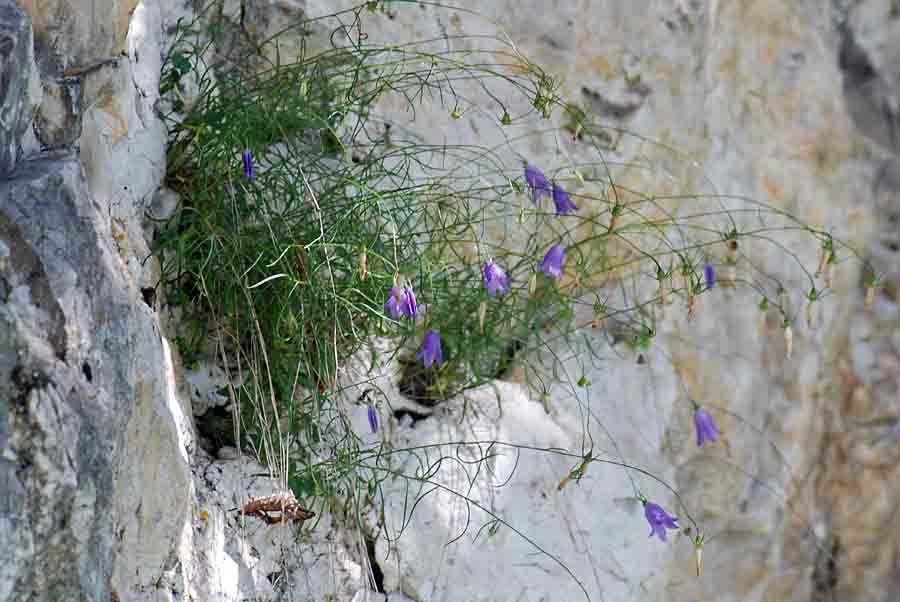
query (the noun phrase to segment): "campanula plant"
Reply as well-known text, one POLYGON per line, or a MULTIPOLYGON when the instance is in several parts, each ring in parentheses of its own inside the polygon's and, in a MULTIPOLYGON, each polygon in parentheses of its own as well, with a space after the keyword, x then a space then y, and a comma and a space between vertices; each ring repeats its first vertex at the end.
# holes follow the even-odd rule
MULTIPOLYGON (((502 379, 520 382, 525 399, 553 415, 550 385, 561 381, 583 392, 589 383, 561 369, 573 355, 598 362, 633 348, 644 359, 661 337, 660 304, 673 320, 696 318, 699 297, 713 292, 717 277, 710 256, 741 262, 746 238, 766 245, 801 222, 783 212, 755 203, 751 228, 723 208, 720 198, 685 191, 664 195, 627 188, 618 181, 621 170, 606 156, 613 137, 653 145, 648 138, 606 128, 586 111, 568 111, 572 136, 560 143, 552 118, 564 109, 559 82, 502 39, 490 53, 478 54, 479 39, 454 38, 460 49, 436 50, 426 43, 380 45, 364 37, 367 13, 388 10, 385 3, 371 3, 297 24, 297 31, 331 31, 328 43, 282 62, 275 38, 239 49, 250 63, 239 68, 217 59, 190 35, 175 44, 163 74, 164 95, 171 103, 167 185, 182 196, 178 209, 160 229, 154 245, 168 302, 181 310, 178 345, 185 360, 224 361, 224 373, 239 365, 247 378, 229 390, 241 428, 240 446, 251 449, 298 493, 320 501, 320 511, 378 498, 384 479, 409 479, 418 486, 435 475, 399 473, 397 457, 422 451, 389 449, 386 442, 367 451, 347 418, 342 401, 363 383, 342 381, 343 368, 376 342, 391 347, 383 354, 404 367, 396 390, 410 392, 418 403, 436 405, 461 392, 502 379), (440 143, 412 133, 408 122, 427 97, 433 121, 442 109, 454 129, 492 112, 499 132, 527 125, 536 139, 510 138, 501 147, 440 143), (473 106, 450 83, 475 80, 499 106, 473 106), (197 102, 186 104, 188 74, 196 78, 197 102), (537 147, 546 151, 523 166, 522 155, 537 147), (724 224, 725 238, 710 234, 724 224), (400 107, 403 119, 383 107, 400 107), (360 27, 351 38, 345 23, 360 27)), ((782 283, 756 268, 745 270, 747 289, 786 321, 785 353, 792 353, 794 308, 778 295, 782 283)), ((389 401, 365 405, 369 430, 387 435, 400 422, 389 401)), ((653 535, 664 541, 680 520, 644 498, 643 511, 653 535)), ((693 417, 698 447, 722 435, 709 413, 697 405, 693 417)), ((596 438, 602 408, 587 406, 584 440, 596 438)), ((852 252, 830 237, 825 267, 852 252)), ((595 457, 581 453, 576 486, 589 485, 584 469, 595 457)), ((813 280, 818 276, 796 255, 784 256, 813 280)), ((816 244, 825 233, 812 227, 804 231, 816 244)), ((684 505, 678 506, 682 521, 693 522, 684 505)), ((624 458, 615 469, 635 471, 624 458)), ((470 418, 462 402, 460 424, 470 418)), ((487 462, 492 451, 472 463, 487 462)))

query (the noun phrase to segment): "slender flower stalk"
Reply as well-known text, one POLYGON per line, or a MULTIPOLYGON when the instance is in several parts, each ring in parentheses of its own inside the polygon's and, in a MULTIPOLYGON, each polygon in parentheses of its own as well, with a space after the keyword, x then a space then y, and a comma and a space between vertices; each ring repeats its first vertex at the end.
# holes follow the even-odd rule
POLYGON ((695 404, 694 421, 696 432, 697 447, 701 447, 705 440, 714 443, 717 435, 721 434, 711 415, 703 409, 695 404))
POLYGON ((552 197, 551 187, 549 182, 545 175, 538 169, 530 165, 526 165, 525 170, 525 181, 532 190, 532 201, 537 203, 542 193, 552 197))
POLYGON ((479 331, 482 336, 484 333, 484 323, 487 309, 487 305, 486 301, 482 301, 479 306, 479 312, 478 310, 479 320, 479 331))
POLYGON ((360 255, 359 266, 360 279, 364 281, 367 276, 367 251, 366 247, 363 247, 360 255))
POLYGON ((253 157, 252 153, 249 149, 243 150, 242 158, 245 178, 251 182, 255 181, 255 172, 253 162, 253 157))
POLYGON ((565 260, 565 248, 560 244, 555 244, 547 252, 540 266, 540 270, 549 276, 556 278, 561 278, 562 274, 563 264, 565 260))
POLYGON ((483 266, 483 277, 485 286, 489 296, 494 297, 498 292, 502 294, 508 292, 509 277, 503 269, 491 259, 483 266))
POLYGON ((642 499, 645 516, 651 527, 650 537, 657 535, 662 542, 667 541, 667 536, 666 529, 676 530, 679 528, 677 522, 678 519, 667 514, 665 510, 657 504, 642 499))
POLYGON ((440 335, 438 331, 434 330, 429 330, 424 337, 422 348, 417 358, 423 360, 424 364, 426 368, 430 367, 433 363, 443 363, 440 335))
POLYGON ((578 209, 566 191, 555 182, 552 187, 552 195, 556 208, 557 215, 561 216, 578 209))

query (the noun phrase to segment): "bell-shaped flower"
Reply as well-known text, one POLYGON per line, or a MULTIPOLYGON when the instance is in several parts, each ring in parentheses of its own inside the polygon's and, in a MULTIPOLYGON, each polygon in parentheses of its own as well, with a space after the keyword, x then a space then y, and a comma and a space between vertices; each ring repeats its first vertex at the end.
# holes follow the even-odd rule
POLYGON ((562 270, 565 257, 565 248, 560 244, 556 244, 549 249, 539 267, 541 271, 550 276, 559 279, 562 275, 562 270))
POLYGON ((417 311, 417 301, 412 289, 406 286, 399 290, 397 286, 392 286, 388 300, 383 306, 390 311, 392 317, 396 319, 401 313, 407 316, 415 318, 417 311))
POLYGON ((715 284, 715 272, 712 263, 707 263, 705 267, 705 275, 706 285, 707 289, 712 289, 715 284))
POLYGON ((373 434, 377 432, 378 428, 378 413, 376 408, 373 404, 369 404, 367 408, 367 416, 370 427, 373 434))
POLYGON ((577 210, 577 207, 571 199, 567 192, 557 184, 554 183, 552 189, 552 197, 556 206, 556 211, 557 215, 565 215, 572 211, 577 210))
POLYGON ((255 179, 255 174, 253 162, 253 157, 252 153, 249 149, 243 150, 242 158, 245 178, 252 183, 255 179))
POLYGON ((439 364, 443 363, 440 335, 436 330, 429 330, 426 334, 424 338, 421 350, 416 358, 423 360, 424 364, 426 368, 430 367, 435 362, 439 364))
POLYGON ((651 527, 650 537, 657 535, 663 542, 667 541, 666 529, 676 530, 679 528, 677 524, 677 518, 668 515, 662 507, 654 503, 645 501, 643 504, 645 516, 651 527))
POLYGON ((701 447, 704 441, 708 441, 714 444, 717 435, 721 434, 711 415, 698 406, 694 413, 694 421, 696 432, 697 447, 701 447))
POLYGON ((549 181, 543 173, 538 169, 530 165, 526 165, 525 170, 525 181, 532 190, 532 200, 536 203, 539 199, 541 194, 552 195, 551 188, 549 181))
POLYGON ((503 269, 492 259, 485 264, 483 271, 483 277, 485 286, 489 296, 493 296, 499 293, 507 293, 508 289, 509 278, 503 269))

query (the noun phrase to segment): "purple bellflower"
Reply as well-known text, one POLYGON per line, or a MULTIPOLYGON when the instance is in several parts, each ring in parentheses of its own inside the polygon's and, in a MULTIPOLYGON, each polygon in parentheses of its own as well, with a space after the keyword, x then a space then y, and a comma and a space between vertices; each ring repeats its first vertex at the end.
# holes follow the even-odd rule
POLYGON ((423 361, 426 368, 430 367, 435 362, 439 364, 443 363, 443 359, 441 346, 440 335, 436 330, 429 330, 426 334, 424 338, 421 350, 417 357, 423 361))
POLYGON ((663 542, 667 541, 666 529, 671 529, 676 530, 679 528, 677 524, 677 518, 668 515, 662 507, 654 503, 645 501, 643 505, 646 518, 651 527, 650 537, 657 535, 663 542))
POLYGON ((483 272, 484 283, 490 297, 494 297, 499 291, 501 294, 508 292, 508 288, 509 278, 503 269, 491 259, 484 265, 483 272))
POLYGON ((245 178, 252 183, 255 179, 255 174, 253 162, 253 157, 252 153, 249 149, 243 150, 242 158, 245 178))
POLYGON ((715 284, 715 272, 712 263, 707 263, 705 267, 705 277, 707 289, 712 289, 715 284))
POLYGON ((389 297, 384 307, 389 310, 393 318, 397 318, 401 313, 407 316, 415 318, 417 311, 417 301, 412 289, 405 285, 400 291, 397 286, 392 286, 389 297))
POLYGON ((552 195, 550 183, 544 174, 538 169, 530 165, 526 165, 525 170, 525 181, 532 190, 532 200, 536 203, 539 199, 541 194, 552 195))
POLYGON ((552 197, 556 206, 557 215, 565 215, 571 211, 577 210, 577 207, 571 199, 567 192, 557 184, 554 183, 552 190, 552 197))
POLYGON ((560 244, 556 244, 549 249, 539 267, 540 270, 551 277, 558 278, 562 277, 562 269, 565 258, 565 248, 560 244))
POLYGON ((697 447, 701 447, 704 441, 708 441, 713 444, 716 440, 716 436, 721 433, 710 414, 698 406, 695 410, 694 415, 694 422, 696 430, 697 447))
POLYGON ((369 404, 367 408, 367 414, 368 420, 371 430, 373 434, 377 432, 378 428, 378 414, 377 410, 373 404, 369 404))

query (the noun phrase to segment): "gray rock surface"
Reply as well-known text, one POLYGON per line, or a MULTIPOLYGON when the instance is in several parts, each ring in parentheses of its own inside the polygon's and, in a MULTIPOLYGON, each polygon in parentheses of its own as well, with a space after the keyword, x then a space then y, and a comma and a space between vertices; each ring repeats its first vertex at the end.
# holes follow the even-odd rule
POLYGON ((33 110, 40 100, 40 91, 34 59, 33 39, 30 18, 20 10, 12 0, 0 0, 0 177, 5 177, 13 168, 22 151, 22 139, 31 122, 33 110))
POLYGON ((121 459, 126 425, 139 398, 154 391, 141 391, 147 382, 138 365, 135 349, 157 337, 147 317, 148 310, 138 302, 124 280, 121 267, 101 218, 87 193, 83 168, 74 156, 62 154, 21 162, 9 180, 0 181, 0 246, 6 251, 0 275, 0 371, 0 422, 3 426, 0 451, 4 487, 0 488, 0 547, 5 557, 0 569, 0 600, 99 599, 106 595, 113 564, 115 474, 121 459))

